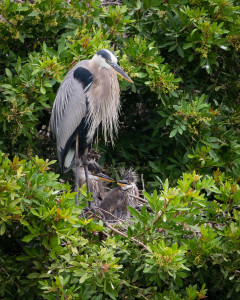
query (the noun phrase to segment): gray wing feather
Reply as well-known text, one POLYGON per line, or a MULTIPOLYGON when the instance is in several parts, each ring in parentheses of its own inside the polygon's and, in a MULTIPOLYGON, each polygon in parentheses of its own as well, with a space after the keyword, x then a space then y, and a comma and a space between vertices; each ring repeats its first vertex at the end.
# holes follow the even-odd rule
POLYGON ((88 61, 81 61, 69 71, 60 86, 55 99, 52 111, 50 122, 50 129, 57 142, 57 148, 58 152, 65 147, 67 142, 69 138, 74 132, 87 112, 86 97, 82 84, 78 81, 74 79, 73 74, 76 68, 80 67, 84 67, 88 69, 88 61))

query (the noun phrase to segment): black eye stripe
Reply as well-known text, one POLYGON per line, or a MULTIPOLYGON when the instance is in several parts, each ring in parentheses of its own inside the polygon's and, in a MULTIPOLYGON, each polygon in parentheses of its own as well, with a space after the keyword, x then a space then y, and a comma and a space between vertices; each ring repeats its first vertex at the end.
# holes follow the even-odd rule
POLYGON ((104 50, 100 50, 96 53, 99 55, 104 58, 109 60, 110 61, 111 61, 111 57, 109 53, 106 51, 104 50))

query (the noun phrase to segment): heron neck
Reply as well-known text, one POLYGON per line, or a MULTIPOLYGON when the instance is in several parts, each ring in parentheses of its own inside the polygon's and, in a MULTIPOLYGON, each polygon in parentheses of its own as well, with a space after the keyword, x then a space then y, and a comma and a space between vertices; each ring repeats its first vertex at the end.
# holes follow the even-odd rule
POLYGON ((113 140, 114 130, 117 134, 118 128, 118 119, 120 107, 120 90, 116 74, 113 69, 99 68, 93 60, 90 67, 93 75, 93 83, 91 87, 87 93, 89 101, 89 111, 88 120, 91 124, 89 135, 93 135, 100 124, 102 124, 102 128, 104 136, 105 141, 108 141, 108 134, 113 144, 113 140))

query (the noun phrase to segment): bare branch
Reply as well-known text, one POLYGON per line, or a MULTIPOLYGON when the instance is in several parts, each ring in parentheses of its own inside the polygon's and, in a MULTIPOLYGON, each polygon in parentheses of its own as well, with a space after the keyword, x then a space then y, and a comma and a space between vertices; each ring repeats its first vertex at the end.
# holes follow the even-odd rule
POLYGON ((130 196, 134 198, 135 198, 143 202, 144 203, 148 204, 147 200, 144 199, 140 197, 133 195, 130 196))
POLYGON ((115 216, 108 211, 105 210, 99 207, 98 209, 109 214, 110 215, 114 218, 118 220, 124 224, 125 223, 124 220, 121 219, 115 216))
POLYGON ((101 5, 111 6, 112 5, 120 5, 121 6, 122 5, 121 1, 114 1, 116 2, 108 1, 102 2, 104 1, 102 1, 101 5))
POLYGON ((106 222, 105 226, 112 230, 114 232, 126 238, 130 239, 137 244, 141 246, 149 252, 151 252, 150 248, 146 245, 144 244, 140 241, 132 237, 129 237, 124 233, 111 226, 110 224, 106 222))
POLYGON ((145 186, 143 176, 143 174, 141 174, 141 178, 142 186, 143 190, 145 190, 145 186))

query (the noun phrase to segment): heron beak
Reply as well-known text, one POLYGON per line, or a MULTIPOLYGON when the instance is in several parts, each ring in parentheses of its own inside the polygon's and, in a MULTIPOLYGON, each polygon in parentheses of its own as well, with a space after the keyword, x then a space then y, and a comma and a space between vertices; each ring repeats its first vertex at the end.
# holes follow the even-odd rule
POLYGON ((117 180, 117 185, 122 186, 124 187, 128 185, 130 183, 126 180, 119 180, 118 182, 117 180))
POLYGON ((118 64, 112 63, 111 64, 111 65, 115 70, 117 73, 118 74, 123 78, 128 81, 128 82, 133 83, 133 82, 129 76, 122 70, 118 64))
POLYGON ((99 174, 95 174, 95 175, 99 180, 107 182, 115 182, 115 180, 110 177, 109 177, 106 175, 102 173, 97 173, 99 174))

